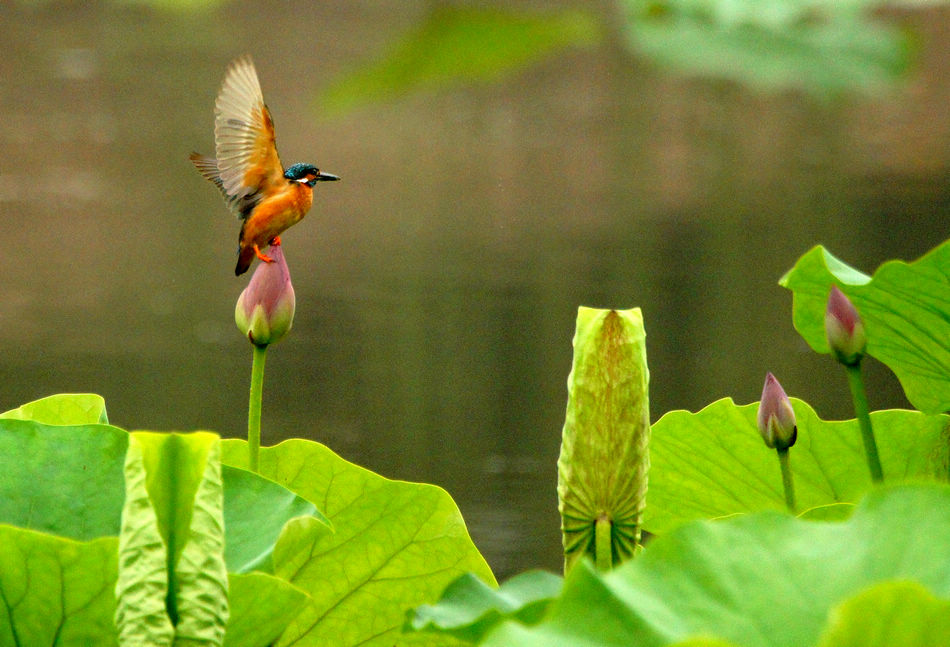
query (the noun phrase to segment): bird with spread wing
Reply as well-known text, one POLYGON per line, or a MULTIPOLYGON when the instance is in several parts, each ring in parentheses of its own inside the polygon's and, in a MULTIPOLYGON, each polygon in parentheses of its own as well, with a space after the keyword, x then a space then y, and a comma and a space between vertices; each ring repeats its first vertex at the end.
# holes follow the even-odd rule
POLYGON ((216 185, 233 213, 243 221, 239 237, 238 259, 234 274, 239 275, 247 271, 256 256, 264 262, 273 262, 262 250, 271 245, 280 245, 280 233, 301 220, 311 208, 315 182, 337 180, 338 176, 318 170, 313 164, 297 163, 284 170, 277 153, 273 120, 263 98, 256 70, 249 56, 236 59, 229 67, 215 103, 215 158, 193 153, 189 157, 201 175, 216 185))

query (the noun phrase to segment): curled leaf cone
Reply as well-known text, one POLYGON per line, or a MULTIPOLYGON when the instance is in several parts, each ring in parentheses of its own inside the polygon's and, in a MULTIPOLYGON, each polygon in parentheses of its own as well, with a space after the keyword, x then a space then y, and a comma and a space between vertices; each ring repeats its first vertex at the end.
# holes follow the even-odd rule
POLYGON ((592 557, 599 568, 615 566, 635 555, 639 545, 648 484, 650 427, 647 359, 643 318, 640 309, 608 310, 580 307, 577 314, 573 363, 568 379, 568 399, 558 466, 558 494, 566 572, 586 556, 592 557))

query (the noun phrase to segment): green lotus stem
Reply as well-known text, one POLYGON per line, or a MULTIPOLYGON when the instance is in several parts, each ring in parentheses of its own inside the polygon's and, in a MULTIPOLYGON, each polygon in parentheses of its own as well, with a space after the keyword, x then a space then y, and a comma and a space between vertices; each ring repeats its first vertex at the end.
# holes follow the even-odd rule
POLYGON ((600 515, 595 522, 595 565, 598 571, 605 572, 610 570, 613 566, 611 539, 611 521, 604 515, 600 515))
POLYGON ((795 514, 797 510, 795 496, 793 477, 789 463, 789 449, 777 449, 782 475, 783 487, 785 495, 786 505, 790 513, 795 514))
POLYGON ((248 446, 249 454, 248 461, 249 469, 254 472, 259 472, 259 456, 261 437, 261 409, 264 372, 267 346, 261 346, 253 345, 253 356, 249 403, 248 424, 248 446))
POLYGON ((877 447, 870 420, 867 396, 860 368, 860 361, 846 366, 847 373, 856 415, 861 431, 867 460, 872 480, 876 483, 882 483, 884 478, 877 447))

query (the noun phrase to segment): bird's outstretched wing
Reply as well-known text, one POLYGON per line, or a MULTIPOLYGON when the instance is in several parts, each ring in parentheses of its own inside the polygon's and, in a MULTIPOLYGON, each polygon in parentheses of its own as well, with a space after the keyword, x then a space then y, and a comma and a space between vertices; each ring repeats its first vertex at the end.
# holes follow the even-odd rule
POLYGON ((276 148, 273 120, 264 102, 258 78, 251 57, 245 56, 234 61, 229 67, 216 101, 215 112, 215 132, 216 160, 208 158, 193 159, 199 172, 219 186, 232 210, 245 219, 262 196, 279 187, 283 180, 283 170, 276 148))

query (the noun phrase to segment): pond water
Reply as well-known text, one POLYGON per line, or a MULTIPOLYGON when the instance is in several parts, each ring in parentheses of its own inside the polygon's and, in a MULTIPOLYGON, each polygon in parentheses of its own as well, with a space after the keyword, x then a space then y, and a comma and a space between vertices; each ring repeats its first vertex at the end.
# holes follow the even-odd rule
MULTIPOLYGON (((263 420, 265 444, 296 435, 324 442, 346 458, 392 478, 437 483, 457 500, 475 541, 500 578, 529 567, 561 568, 556 472, 576 306, 642 307, 647 327, 653 420, 669 409, 698 409, 723 396, 744 404, 758 399, 766 371, 775 372, 789 394, 808 400, 824 418, 850 417, 846 379, 827 357, 812 354, 791 326, 791 297, 776 281, 810 247, 821 242, 845 261, 870 273, 887 258, 914 259, 946 238, 950 198, 950 52, 947 10, 908 16, 921 33, 921 60, 905 86, 884 97, 821 102, 794 92, 757 93, 732 84, 675 77, 606 45, 569 50, 496 81, 423 91, 335 116, 322 115, 317 96, 340 76, 386 54, 392 44, 426 18, 430 2, 265 3, 238 1, 186 12, 170 3, 6 3, 0 9, 6 52, 0 63, 0 214, 6 245, 0 260, 0 409, 56 392, 95 392, 105 396, 111 422, 130 429, 211 429, 230 437, 244 434, 251 351, 233 324, 233 305, 247 278, 232 275, 238 224, 186 159, 191 150, 212 152, 213 100, 228 61, 244 52, 254 55, 286 165, 305 160, 343 177, 342 183, 320 184, 312 213, 283 237, 298 301, 293 332, 268 353, 263 420)), ((868 363, 872 408, 907 406, 897 383, 884 366, 868 363)))

